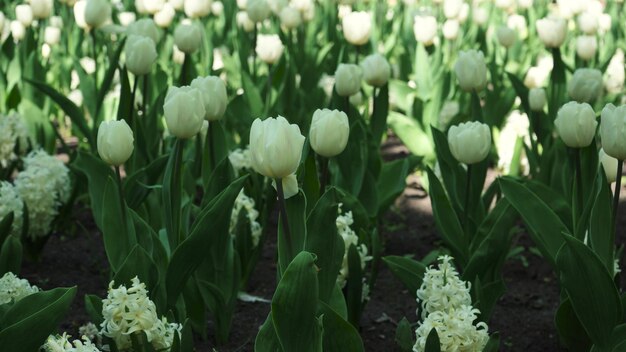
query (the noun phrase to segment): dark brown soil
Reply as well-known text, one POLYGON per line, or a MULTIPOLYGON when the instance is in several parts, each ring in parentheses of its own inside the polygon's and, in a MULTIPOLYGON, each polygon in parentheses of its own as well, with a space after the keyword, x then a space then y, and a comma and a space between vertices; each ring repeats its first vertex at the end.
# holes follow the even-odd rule
MULTIPOLYGON (((500 331, 501 336, 500 351, 561 351, 553 319, 559 300, 558 281, 548 264, 538 256, 527 250, 521 255, 508 261, 504 268, 507 291, 498 303, 489 325, 490 332, 500 331)), ((73 237, 53 236, 45 248, 41 261, 37 263, 24 262, 22 276, 44 289, 56 287, 77 285, 79 290, 70 312, 60 329, 76 336, 78 327, 89 320, 84 308, 83 296, 88 293, 102 296, 106 294, 108 268, 101 237, 90 218, 88 210, 81 210, 76 216, 83 230, 73 237)), ((412 255, 419 260, 439 245, 439 238, 435 229, 429 200, 419 186, 418 178, 411 178, 408 187, 383 220, 382 231, 385 243, 385 255, 412 255)), ((385 266, 381 265, 378 279, 362 318, 361 331, 366 351, 397 351, 394 340, 396 324, 404 317, 415 323, 417 304, 399 281, 395 279, 385 266)), ((254 340, 260 326, 264 321, 269 311, 269 304, 240 302, 235 313, 230 342, 223 346, 216 346, 211 338, 207 341, 196 341, 197 351, 253 351, 254 340)), ((271 240, 264 249, 263 255, 250 280, 247 293, 270 300, 276 284, 274 258, 277 249, 271 240)), ((621 233, 617 238, 621 244, 626 238, 626 205, 622 204, 620 215, 621 233)), ((528 249, 533 243, 523 234, 517 244, 528 249)))

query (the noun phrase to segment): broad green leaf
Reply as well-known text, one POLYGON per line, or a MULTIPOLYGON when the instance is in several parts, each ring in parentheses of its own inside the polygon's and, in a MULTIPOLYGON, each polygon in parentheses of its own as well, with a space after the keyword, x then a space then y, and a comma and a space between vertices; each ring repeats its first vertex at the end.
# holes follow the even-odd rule
POLYGON ((416 291, 420 288, 426 268, 426 266, 420 262, 407 257, 395 256, 387 256, 382 258, 392 272, 405 286, 413 297, 416 297, 416 291))
POLYGON ((560 280, 570 299, 574 311, 594 344, 602 348, 608 348, 611 343, 611 332, 621 322, 622 310, 620 296, 611 276, 598 256, 586 245, 571 236, 564 234, 565 243, 557 255, 557 263, 560 274, 560 280))
POLYGON ((276 334, 272 320, 272 314, 270 313, 264 323, 260 328, 255 340, 255 345, 254 352, 282 352, 283 350, 281 345, 276 334))
POLYGON ((573 309, 571 302, 569 298, 565 298, 559 306, 555 316, 555 324, 561 340, 566 347, 571 351, 576 352, 585 352, 590 350, 591 346, 591 342, 586 332, 580 322, 573 309))
POLYGON ((438 334, 436 329, 433 327, 429 333, 426 340, 424 352, 440 352, 441 350, 440 342, 438 334))
POLYGON ((323 352, 360 352, 365 351, 361 337, 355 327, 346 321, 329 306, 320 300, 319 304, 320 312, 323 316, 323 352))
POLYGON ((414 332, 408 320, 404 316, 397 326, 395 336, 395 340, 402 352, 413 352, 413 347, 415 343, 414 332))
POLYGON ((612 201, 612 193, 603 171, 601 171, 601 177, 597 180, 600 184, 600 189, 593 202, 594 202, 590 218, 588 238, 591 247, 603 262, 609 273, 613 273, 614 269, 614 262, 615 234, 612 227, 613 220, 612 201))
POLYGON ((11 235, 6 238, 6 240, 1 244, 0 257, 0 276, 8 272, 11 272, 17 275, 20 273, 22 264, 22 258, 23 248, 20 240, 17 236, 11 235))
POLYGON ((105 192, 104 188, 106 185, 109 178, 116 177, 110 167, 100 159, 88 153, 81 151, 79 151, 75 160, 72 164, 72 166, 84 174, 88 180, 89 193, 92 211, 96 223, 99 228, 102 229, 102 211, 103 199, 105 192))
POLYGON ((434 158, 435 154, 432 141, 431 139, 421 126, 414 120, 402 114, 392 111, 389 113, 388 122, 389 126, 412 154, 422 156, 427 160, 434 158))
POLYGON ((372 135, 372 139, 375 145, 379 146, 384 133, 386 132, 387 126, 387 120, 389 113, 389 86, 385 85, 377 90, 378 94, 374 98, 374 107, 370 122, 370 130, 372 135))
POLYGON ((125 205, 122 209, 119 192, 119 187, 113 178, 109 177, 105 184, 102 199, 102 212, 100 222, 102 225, 102 231, 106 254, 113 272, 117 272, 136 243, 134 228, 125 205))

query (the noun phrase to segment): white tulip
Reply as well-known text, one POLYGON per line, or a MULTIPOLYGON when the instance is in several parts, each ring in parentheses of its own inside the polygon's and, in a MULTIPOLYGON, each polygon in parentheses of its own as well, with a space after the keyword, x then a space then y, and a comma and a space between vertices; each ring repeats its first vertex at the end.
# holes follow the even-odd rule
POLYGON ((137 11, 137 13, 142 15, 147 14, 149 13, 145 4, 146 0, 135 0, 135 7, 137 11))
POLYGON ((518 38, 522 39, 526 39, 528 36, 528 26, 525 17, 517 14, 511 14, 507 19, 507 26, 516 32, 518 38))
POLYGON ((595 55, 597 50, 597 40, 595 36, 580 36, 576 38, 576 51, 578 56, 582 59, 587 61, 591 60, 595 55))
POLYGON ((414 35, 417 41, 421 43, 425 46, 429 46, 433 44, 435 39, 437 35, 437 21, 435 17, 427 15, 423 16, 418 15, 414 17, 414 35))
POLYGON ((144 18, 130 24, 126 30, 127 35, 137 35, 146 37, 150 38, 156 45, 159 41, 160 37, 160 31, 156 24, 152 19, 148 18, 144 18))
POLYGON ((51 14, 53 9, 53 4, 52 0, 30 0, 30 5, 34 18, 39 19, 44 19, 49 18, 51 14))
POLYGON ((442 33, 444 37, 445 38, 449 40, 455 40, 458 36, 460 28, 460 24, 459 24, 458 20, 453 19, 449 19, 444 22, 442 29, 442 33))
POLYGON ((164 4, 161 10, 154 14, 154 21, 156 25, 162 28, 167 28, 171 25, 176 14, 175 9, 169 4, 164 4))
POLYGON ((515 42, 517 38, 517 35, 515 31, 507 26, 499 26, 496 32, 497 39, 500 45, 501 45, 506 48, 508 48, 512 46, 515 42))
POLYGON ((379 54, 373 54, 368 56, 362 61, 361 66, 363 73, 363 77, 366 83, 372 86, 378 87, 382 87, 388 82, 391 72, 391 68, 389 63, 385 57, 379 54))
POLYGON ((443 10, 444 14, 447 19, 455 19, 458 17, 461 10, 463 4, 463 0, 444 0, 443 5, 443 10))
POLYGON ((252 167, 257 172, 267 177, 274 179, 280 179, 285 178, 295 173, 300 163, 305 138, 301 133, 298 125, 289 123, 284 117, 279 116, 276 118, 268 118, 264 120, 256 119, 251 126, 249 141, 252 167))
POLYGON ((197 89, 189 86, 181 87, 170 87, 166 95, 164 106, 163 106, 166 124, 170 133, 175 136, 182 139, 188 139, 193 137, 199 133, 202 127, 205 115, 205 111, 201 92, 197 89))
POLYGON ((604 151, 609 155, 619 160, 626 160, 626 105, 622 105, 616 108, 613 104, 607 104, 602 111, 601 117, 600 134, 604 151))
POLYGON ((268 5, 273 13, 278 16, 279 16, 283 9, 289 6, 289 1, 287 0, 267 0, 268 5))
POLYGON ((286 6, 281 10, 280 14, 280 18, 282 26, 289 30, 297 28, 302 22, 302 18, 300 12, 296 9, 290 6, 286 6))
POLYGON ((267 19, 271 15, 271 10, 266 0, 247 0, 246 11, 251 21, 256 23, 261 22, 267 19))
POLYGON ((87 25, 93 28, 98 28, 105 24, 110 18, 112 9, 111 8, 111 4, 106 0, 88 0, 85 7, 84 18, 87 25))
POLYGON ((216 121, 221 119, 224 115, 228 102, 226 87, 223 81, 218 77, 208 76, 206 77, 198 77, 191 81, 191 87, 198 89, 201 93, 205 110, 205 114, 204 118, 209 121, 216 121))
POLYGON ((284 46, 281 41, 279 36, 275 34, 271 35, 261 34, 257 36, 257 41, 255 51, 258 57, 264 62, 268 64, 273 64, 277 62, 280 58, 284 50, 284 46))
POLYGON ((13 37, 14 41, 19 41, 23 39, 25 35, 26 30, 23 24, 19 21, 14 20, 16 21, 11 21, 10 25, 10 29, 12 37, 13 37))
POLYGON ((573 101, 567 103, 560 108, 557 114, 557 117, 554 122, 557 131, 563 141, 568 147, 577 148, 582 148, 590 145, 595 135, 597 124, 595 113, 590 105, 586 103, 578 103, 573 101))
POLYGON ((143 4, 147 13, 150 14, 155 14, 162 10, 164 5, 165 5, 165 0, 143 0, 143 4))
POLYGON ((170 4, 175 10, 180 11, 184 11, 184 4, 185 0, 168 0, 168 4, 170 4))
POLYGON ((533 0, 518 0, 518 2, 517 2, 519 7, 525 9, 531 8, 533 5, 533 0))
POLYGON ((60 41, 61 34, 61 30, 58 28, 49 26, 45 28, 44 33, 44 42, 51 46, 57 45, 60 41))
POLYGON ((213 16, 219 17, 223 15, 224 9, 224 4, 220 1, 216 1, 211 4, 211 12, 213 16))
POLYGON ((489 18, 489 13, 487 9, 483 7, 475 7, 473 10, 473 21, 480 26, 482 26, 486 24, 489 18))
POLYGON ((345 39, 351 44, 359 46, 367 43, 370 39, 372 27, 372 20, 370 14, 366 12, 351 12, 342 19, 342 28, 345 39))
POLYGON ((124 119, 117 121, 110 121, 102 122, 98 130, 97 139, 97 148, 99 156, 108 164, 114 166, 119 166, 123 164, 129 159, 133 152, 134 148, 134 137, 132 131, 124 119))
POLYGON ((491 148, 491 133, 488 125, 473 121, 459 124, 451 127, 448 132, 448 143, 452 154, 457 161, 469 165, 483 161, 488 155, 491 148))
POLYGON ((473 91, 477 92, 483 90, 487 84, 487 69, 482 51, 471 50, 467 51, 461 51, 454 68, 458 82, 462 90, 469 92, 473 91))
POLYGON ((31 6, 28 4, 20 4, 15 7, 15 12, 16 18, 24 27, 28 27, 32 24, 33 20, 33 12, 31 6))
POLYGON ((567 31, 567 25, 565 20, 558 18, 544 18, 536 21, 536 26, 539 38, 541 39, 545 46, 551 48, 555 48, 560 47, 563 43, 565 39, 567 31))
POLYGON ((192 53, 199 49, 202 43, 202 34, 201 30, 198 26, 190 24, 179 24, 176 28, 174 34, 174 42, 178 49, 187 54, 192 53))
POLYGON ((324 157, 328 158, 336 156, 343 152, 348 142, 350 129, 348 117, 343 111, 324 109, 319 109, 314 112, 309 133, 309 138, 311 146, 316 153, 324 157))
POLYGON ((136 14, 133 12, 122 12, 118 14, 118 20, 121 25, 125 27, 129 26, 132 23, 136 21, 136 14))
POLYGON ((617 176, 618 160, 610 156, 605 152, 602 147, 599 151, 599 160, 604 170, 606 177, 608 183, 611 184, 617 180, 617 176))
POLYGON ((624 52, 619 48, 611 59, 607 68, 605 72, 604 79, 604 86, 608 93, 615 94, 620 92, 623 90, 626 79, 626 73, 624 69, 625 62, 624 61, 624 52))
POLYGON ((348 97, 355 94, 359 91, 361 86, 361 82, 363 75, 362 69, 358 66, 353 64, 339 64, 337 69, 335 73, 335 88, 339 96, 348 97))
POLYGON ((125 46, 126 66, 128 70, 136 76, 145 75, 151 72, 153 65, 157 58, 157 53, 155 44, 150 37, 131 34, 133 35, 128 36, 125 46))
MULTIPOLYGON (((296 174, 295 173, 281 179, 282 184, 283 188, 284 198, 285 200, 290 198, 298 194, 299 190, 296 174)), ((272 181, 272 185, 276 190, 276 182, 275 180, 272 181)))
POLYGON ((597 15, 589 12, 584 12, 578 16, 577 21, 578 26, 581 31, 582 32, 589 35, 593 35, 597 32, 599 23, 598 24, 598 19, 597 15))
POLYGON ((598 69, 582 68, 576 70, 570 80, 568 81, 567 86, 568 95, 574 100, 580 102, 591 102, 601 95, 603 88, 602 74, 598 69))
POLYGON ((543 111, 545 105, 547 100, 546 93, 545 89, 541 88, 533 88, 529 90, 528 98, 531 111, 543 111))
POLYGON ((204 17, 208 15, 211 11, 211 0, 184 0, 184 11, 187 16, 192 19, 204 17))
POLYGON ((251 20, 250 19, 246 11, 239 11, 236 15, 236 20, 238 27, 243 28, 245 32, 250 32, 254 30, 256 24, 251 20))
POLYGON ((180 50, 175 44, 173 47, 172 57, 172 61, 177 64, 181 66, 184 62, 185 57, 185 53, 180 50))

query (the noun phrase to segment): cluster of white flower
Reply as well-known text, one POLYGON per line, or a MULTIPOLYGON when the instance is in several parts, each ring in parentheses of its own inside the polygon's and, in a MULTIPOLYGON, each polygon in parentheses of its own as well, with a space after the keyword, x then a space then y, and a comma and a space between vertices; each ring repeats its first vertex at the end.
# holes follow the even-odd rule
POLYGON ((114 282, 110 283, 107 298, 103 300, 103 307, 102 312, 104 319, 101 325, 101 334, 112 339, 115 343, 118 350, 126 350, 132 346, 130 335, 134 333, 145 333, 147 340, 156 350, 167 349, 171 347, 176 333, 180 334, 182 326, 176 323, 168 323, 166 317, 158 318, 155 304, 149 299, 146 287, 136 276, 132 281, 132 285, 129 289, 122 285, 113 289, 114 282))
MULTIPOLYGON (((509 174, 512 160, 514 156, 517 142, 519 138, 522 138, 526 145, 530 145, 529 124, 528 116, 518 110, 513 110, 507 118, 506 122, 500 132, 496 142, 499 157, 498 164, 498 168, 505 174, 509 174)), ((528 171, 529 169, 528 160, 522 147, 522 153, 520 159, 520 164, 522 171, 528 171)))
POLYGON ((251 156, 250 151, 248 147, 244 149, 239 149, 241 148, 236 149, 231 152, 228 157, 231 164, 237 175, 244 169, 252 169, 251 162, 251 156))
POLYGON ((0 115, 0 167, 7 167, 10 162, 14 161, 17 157, 25 152, 29 145, 29 136, 27 128, 23 120, 20 115, 16 113, 14 113, 7 115, 0 115), (15 153, 17 150, 18 154, 15 153))
POLYGON ((418 302, 421 302, 422 314, 423 321, 416 330, 417 341, 413 348, 414 352, 424 352, 427 336, 434 327, 439 337, 442 351, 481 351, 489 339, 487 325, 483 322, 473 325, 480 311, 472 307, 470 292, 470 284, 460 279, 458 273, 452 264, 452 257, 445 255, 438 258, 440 262, 437 268, 431 266, 426 270, 421 287, 417 292, 418 302))
POLYGON ((35 286, 31 286, 29 282, 25 279, 21 279, 10 272, 7 272, 0 280, 0 304, 5 304, 13 301, 17 302, 25 297, 35 293, 39 292, 39 288, 35 286))
POLYGON ((262 233, 262 228, 260 224, 257 220, 259 216, 259 212, 255 208, 255 200, 245 195, 243 189, 237 197, 232 211, 229 229, 229 233, 233 236, 237 235, 235 233, 239 217, 242 210, 245 210, 250 227, 250 231, 252 239, 252 243, 255 248, 258 244, 262 233))
POLYGON ((89 338, 83 335, 82 340, 78 340, 70 341, 71 336, 64 332, 63 335, 49 336, 45 343, 42 347, 45 352, 100 352, 101 350, 96 347, 89 339, 89 338))
POLYGON ((80 337, 81 335, 84 339, 85 337, 89 340, 92 341, 96 341, 97 345, 100 346, 102 345, 102 337, 97 326, 91 322, 89 322, 84 325, 80 326, 78 330, 80 337))
POLYGON ((28 156, 24 158, 25 169, 17 175, 14 183, 18 193, 27 207, 29 220, 29 237, 34 238, 45 236, 51 231, 50 227, 58 212, 59 207, 69 196, 71 187, 70 182, 69 171, 62 161, 40 150, 31 152, 28 156))
POLYGON ((14 186, 10 183, 5 181, 0 181, 0 222, 10 213, 13 212, 14 217, 11 229, 11 234, 14 235, 19 236, 22 226, 23 202, 14 186))
MULTIPOLYGON (((361 268, 365 270, 366 262, 372 259, 372 257, 368 255, 368 247, 364 244, 359 244, 359 239, 355 231, 351 227, 354 223, 353 215, 351 211, 342 213, 342 204, 339 204, 338 210, 339 214, 336 220, 336 226, 339 234, 344 239, 345 250, 341 268, 336 282, 343 288, 346 284, 349 274, 348 255, 350 247, 353 245, 357 248, 361 261, 361 268)), ((369 287, 364 287, 363 293, 369 292, 369 287)), ((368 299, 367 295, 364 295, 363 300, 368 299)))

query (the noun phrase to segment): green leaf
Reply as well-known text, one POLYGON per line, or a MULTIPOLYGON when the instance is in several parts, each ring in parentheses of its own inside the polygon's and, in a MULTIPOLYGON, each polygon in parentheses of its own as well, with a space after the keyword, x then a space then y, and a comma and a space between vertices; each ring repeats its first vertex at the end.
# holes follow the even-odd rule
POLYGON ((498 352, 500 349, 500 335, 498 332, 494 332, 496 333, 491 334, 489 340, 483 350, 483 352, 498 352))
POLYGON ((611 343, 611 332, 621 322, 622 308, 619 293, 611 276, 598 256, 586 245, 569 235, 563 235, 565 243, 557 255, 557 263, 560 274, 560 280, 570 299, 574 311, 594 344, 602 348, 608 348, 611 343))
POLYGON ((415 341, 414 336, 414 332, 408 320, 404 316, 397 326, 395 336, 395 340, 402 352, 412 352, 415 341))
POLYGON ((17 236, 11 235, 4 241, 1 247, 0 254, 0 276, 8 272, 11 272, 17 275, 20 273, 22 264, 22 258, 23 248, 20 240, 17 236))
POLYGON ((329 168, 332 177, 332 185, 339 187, 348 191, 355 196, 359 195, 362 187, 367 165, 367 147, 364 142, 367 138, 367 133, 362 121, 359 119, 351 125, 349 139, 346 148, 342 153, 335 157, 330 159, 329 168))
POLYGON ((45 341, 50 334, 54 333, 57 327, 69 309, 70 305, 76 294, 76 287, 70 288, 58 288, 48 291, 39 292, 26 297, 14 304, 5 314, 0 322, 0 344, 3 350, 14 352, 27 352, 38 351, 40 347, 45 341))
POLYGON ((82 110, 64 95, 60 93, 50 86, 42 82, 36 81, 29 79, 24 79, 27 83, 31 84, 58 104, 71 120, 73 125, 76 126, 81 133, 88 141, 91 147, 91 150, 96 151, 96 143, 92 134, 88 126, 82 110))
POLYGON ((102 215, 100 220, 106 254, 113 272, 117 272, 120 268, 136 242, 133 225, 129 220, 127 209, 121 209, 120 204, 122 204, 120 199, 118 185, 110 176, 104 187, 104 191, 102 199, 102 215), (128 223, 123 223, 125 219, 128 223))
POLYGON ((376 187, 378 191, 378 215, 382 215, 404 190, 406 187, 406 178, 420 160, 417 158, 405 158, 399 160, 383 163, 380 175, 379 175, 376 187))
POLYGON ((14 213, 15 212, 11 211, 0 221, 0 245, 4 242, 6 238, 10 235, 14 219, 14 213))
POLYGON ((115 273, 113 280, 117 286, 124 284, 128 286, 134 277, 138 277, 141 282, 146 284, 147 288, 152 292, 156 288, 159 281, 159 275, 156 265, 150 256, 143 248, 138 245, 135 245, 126 258, 120 267, 115 273))
POLYGON ((414 120, 402 114, 392 111, 389 113, 388 122, 389 126, 398 137, 409 150, 414 155, 422 156, 426 159, 434 159, 435 153, 432 140, 420 125, 414 120))
POLYGON ((361 311, 363 306, 362 302, 363 278, 363 270, 361 266, 361 257, 356 247, 353 243, 348 250, 348 276, 346 286, 346 300, 349 320, 352 325, 356 327, 360 326, 361 311))
POLYGON ((260 328, 255 340, 255 345, 254 352, 282 352, 283 350, 281 345, 275 332, 271 311, 265 322, 260 328))
POLYGON ((558 251, 563 243, 563 237, 560 235, 569 231, 567 227, 553 211, 538 196, 525 186, 511 179, 505 177, 499 179, 500 186, 505 197, 518 212, 528 227, 532 238, 544 256, 554 265, 556 262, 556 255, 558 251))
POLYGON ((392 272, 405 286, 413 297, 416 298, 416 291, 420 288, 426 268, 426 266, 420 262, 407 257, 395 256, 387 256, 382 258, 392 272))
POLYGON ((242 80, 242 85, 245 92, 244 96, 249 106, 252 117, 260 117, 263 112, 264 107, 264 103, 259 90, 254 84, 252 80, 246 70, 240 71, 242 80))
POLYGON ((387 127, 387 118, 389 114, 389 87, 387 83, 386 85, 377 90, 378 94, 374 98, 374 109, 371 117, 370 124, 370 128, 373 142, 378 146, 380 145, 383 135, 386 131, 387 127))
POLYGON ((284 351, 322 352, 322 326, 316 315, 318 298, 318 291, 317 268, 314 263, 315 255, 304 251, 299 253, 289 265, 278 284, 272 300, 272 319, 277 336, 284 351))
POLYGON ((590 245, 602 261, 609 272, 614 274, 614 262, 615 234, 612 228, 613 214, 611 200, 612 202, 612 193, 603 171, 601 171, 601 177, 597 180, 600 184, 600 189, 595 198, 593 207, 591 211, 588 236, 590 245))
POLYGON ((182 198, 183 196, 182 182, 183 172, 183 156, 185 140, 176 138, 172 152, 170 154, 163 179, 162 198, 163 204, 164 220, 166 231, 169 241, 171 247, 175 247, 181 239, 182 198))
POLYGON ((555 316, 555 322, 560 338, 563 343, 570 351, 577 352, 585 352, 590 350, 592 344, 586 332, 580 322, 573 309, 571 302, 569 298, 565 298, 559 306, 555 316))
POLYGON ((433 327, 429 333, 426 340, 425 347, 425 352, 440 352, 440 342, 436 329, 433 327))
POLYGON ((336 226, 329 226, 329 224, 335 224, 338 212, 338 196, 336 188, 330 188, 324 194, 317 203, 306 220, 307 228, 306 235, 305 250, 315 254, 317 257, 317 266, 321 269, 318 275, 319 285, 319 299, 324 302, 327 303, 334 288, 342 262, 345 251, 343 238, 338 234, 336 226))
POLYGON ((88 315, 89 315, 90 319, 96 326, 100 326, 101 323, 104 319, 102 315, 102 309, 103 305, 102 303, 102 299, 95 295, 88 294, 84 296, 85 307, 88 315))
POLYGON ((228 234, 228 228, 230 224, 230 216, 234 202, 242 187, 247 177, 247 175, 236 180, 209 203, 198 216, 188 237, 174 250, 166 276, 166 287, 168 306, 173 307, 188 278, 203 261, 205 254, 209 252, 215 241, 214 238, 220 234, 228 234))
POLYGON ((102 229, 102 211, 103 199, 105 192, 104 188, 110 176, 112 178, 115 176, 111 168, 100 159, 90 154, 83 151, 78 151, 76 159, 72 164, 72 166, 84 174, 87 178, 92 211, 94 219, 99 229, 102 229))
POLYGON ((355 327, 349 323, 340 316, 329 306, 320 300, 319 304, 320 312, 323 316, 323 352, 360 352, 365 351, 361 337, 355 327))

